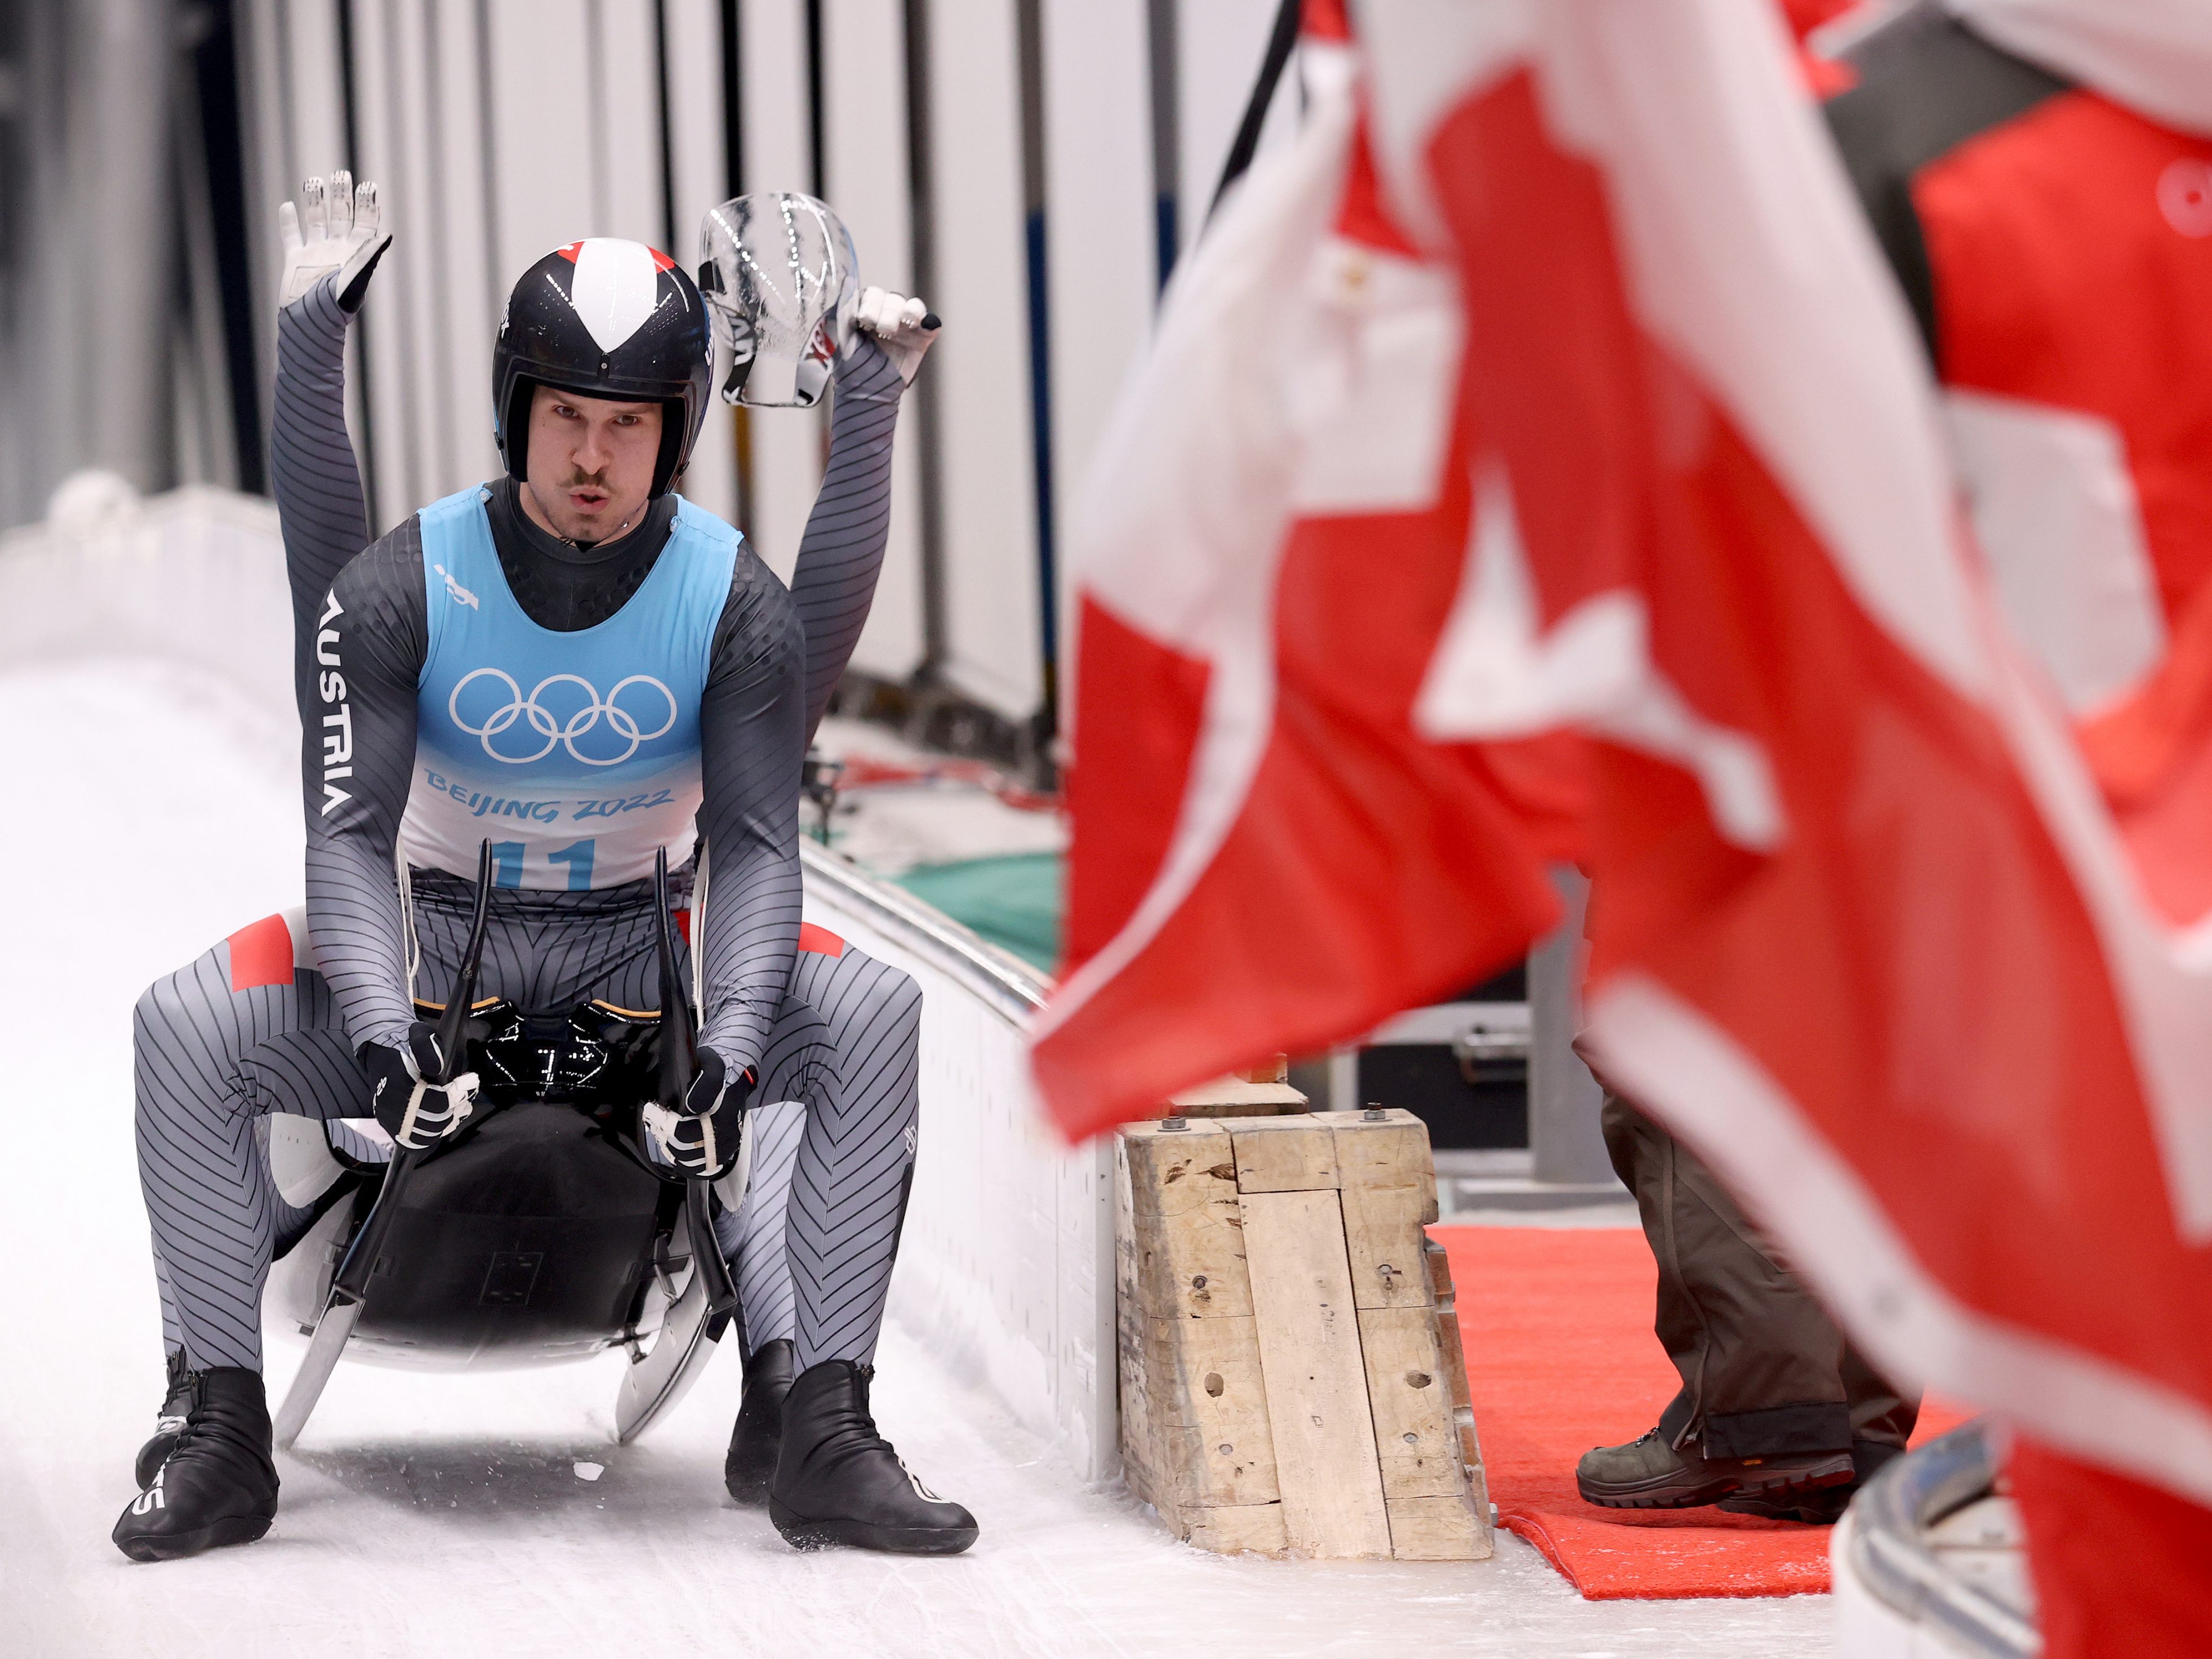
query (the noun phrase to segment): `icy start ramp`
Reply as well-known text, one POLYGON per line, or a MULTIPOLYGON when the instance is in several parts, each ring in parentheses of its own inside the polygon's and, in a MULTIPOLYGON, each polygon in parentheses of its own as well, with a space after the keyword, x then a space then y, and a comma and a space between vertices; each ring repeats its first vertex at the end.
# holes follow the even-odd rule
MULTIPOLYGON (((161 1392, 159 1322, 132 1143, 130 1022, 139 989, 242 924, 300 899, 298 807, 273 521, 254 504, 198 495, 71 543, 20 535, 0 544, 0 762, 14 793, 0 823, 9 1139, 0 1166, 0 1318, 9 1363, 1 1367, 0 1653, 45 1656, 216 1653, 242 1659, 466 1650, 525 1656, 655 1650, 885 1656, 1147 1655, 1203 1650, 1225 1659, 1405 1651, 1532 1656, 1816 1655, 1830 1650, 1826 1601, 1589 1605, 1516 1540, 1477 1567, 1223 1560, 1180 1547, 1096 1473, 1113 1437, 1090 1167, 1033 1129, 1018 1063, 1019 970, 962 953, 960 936, 849 871, 810 863, 814 919, 916 972, 930 1000, 921 1165, 875 1394, 884 1426, 917 1470, 978 1513, 983 1537, 969 1556, 930 1562, 794 1552, 721 1492, 720 1464, 742 1379, 726 1354, 650 1439, 617 1448, 610 1414, 620 1357, 531 1374, 419 1375, 341 1364, 295 1453, 281 1457, 282 1512, 266 1540, 180 1563, 135 1565, 108 1542, 161 1392)), ((270 1382, 281 1395, 301 1348, 273 1333, 270 1382)))

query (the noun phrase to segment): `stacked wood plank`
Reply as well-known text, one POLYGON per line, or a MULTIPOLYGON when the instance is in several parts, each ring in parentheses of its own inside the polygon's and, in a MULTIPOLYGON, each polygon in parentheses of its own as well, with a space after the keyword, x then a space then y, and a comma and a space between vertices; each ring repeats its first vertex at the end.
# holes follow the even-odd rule
POLYGON ((1427 1131, 1418 1117, 1395 1110, 1168 1120, 1126 1127, 1118 1135, 1116 1249, 1122 1446, 1127 1480, 1178 1535, 1209 1550, 1319 1556, 1474 1560, 1491 1554, 1490 1520, 1448 1268, 1422 1229, 1436 1214, 1427 1131))

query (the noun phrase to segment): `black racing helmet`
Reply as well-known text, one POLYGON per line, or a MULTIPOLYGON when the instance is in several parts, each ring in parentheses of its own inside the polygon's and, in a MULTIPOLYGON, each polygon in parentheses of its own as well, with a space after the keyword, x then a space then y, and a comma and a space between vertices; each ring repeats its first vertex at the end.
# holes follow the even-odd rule
POLYGON ((712 379, 712 334, 705 305, 692 279, 667 255, 639 242, 595 237, 569 244, 545 256, 524 274, 512 292, 495 344, 494 371, 495 438, 508 473, 520 482, 526 474, 530 402, 538 384, 605 398, 661 401, 664 408, 661 444, 650 494, 657 499, 685 468, 706 411, 712 379))

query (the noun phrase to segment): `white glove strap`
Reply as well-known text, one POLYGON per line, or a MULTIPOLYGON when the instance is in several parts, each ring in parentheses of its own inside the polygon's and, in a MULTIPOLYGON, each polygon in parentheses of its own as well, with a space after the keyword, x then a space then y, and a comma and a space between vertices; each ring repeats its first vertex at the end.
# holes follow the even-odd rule
POLYGON ((671 1164, 693 1175, 711 1176, 720 1164, 713 1116, 696 1117, 671 1110, 655 1102, 648 1102, 641 1108, 641 1119, 657 1147, 671 1164))
POLYGON ((416 1080, 395 1140, 410 1150, 422 1150, 460 1127, 471 1114, 479 1084, 477 1073, 467 1073, 442 1085, 416 1080), (436 1097, 436 1105, 431 1105, 432 1096, 436 1097))

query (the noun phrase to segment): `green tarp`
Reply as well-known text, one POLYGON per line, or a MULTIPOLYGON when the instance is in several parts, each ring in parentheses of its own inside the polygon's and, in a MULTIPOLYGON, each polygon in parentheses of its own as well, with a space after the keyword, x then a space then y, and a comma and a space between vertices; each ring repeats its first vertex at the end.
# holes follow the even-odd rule
POLYGON ((1049 974, 1055 969, 1060 951, 1064 856, 1054 852, 993 857, 918 867, 896 878, 899 884, 993 943, 1049 974))

